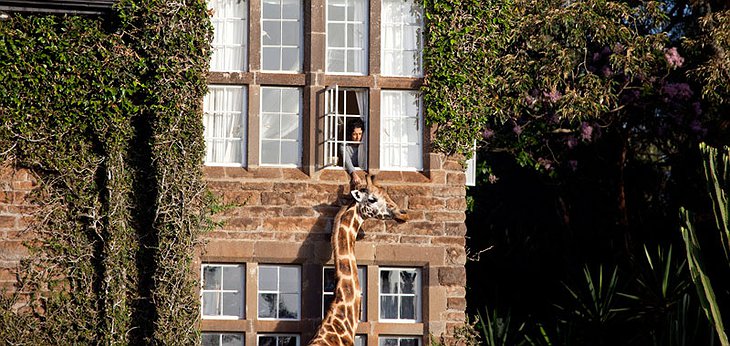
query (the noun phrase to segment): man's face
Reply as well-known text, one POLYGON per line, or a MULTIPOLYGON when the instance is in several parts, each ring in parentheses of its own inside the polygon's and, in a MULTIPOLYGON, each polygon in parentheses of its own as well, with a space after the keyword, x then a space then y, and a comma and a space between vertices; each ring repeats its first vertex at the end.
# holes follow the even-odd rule
POLYGON ((355 128, 352 133, 351 136, 351 141, 353 141, 360 142, 362 139, 363 132, 362 128, 355 128))

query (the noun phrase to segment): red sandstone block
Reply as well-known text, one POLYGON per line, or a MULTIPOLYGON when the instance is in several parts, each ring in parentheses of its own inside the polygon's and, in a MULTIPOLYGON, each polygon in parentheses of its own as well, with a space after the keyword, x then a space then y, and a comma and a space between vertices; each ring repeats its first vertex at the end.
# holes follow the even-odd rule
POLYGON ((265 191, 261 193, 261 205, 295 205, 295 195, 291 193, 273 192, 265 191))
POLYGON ((310 177, 305 173, 299 169, 292 168, 290 169, 282 169, 282 175, 284 179, 289 180, 309 180, 310 177))
POLYGON ((405 244, 430 244, 431 242, 431 237, 425 236, 407 236, 405 235, 400 237, 400 243, 405 244))
POLYGON ((447 174, 447 184, 452 185, 458 185, 462 186, 465 185, 466 181, 466 177, 465 173, 461 172, 451 172, 447 174))
POLYGON ((426 186, 421 185, 403 186, 395 185, 386 187, 389 194, 401 195, 412 196, 417 196, 421 197, 426 196, 430 196, 433 194, 431 188, 426 186))
POLYGON ((467 258, 466 257, 466 251, 464 245, 458 245, 460 246, 450 247, 446 249, 446 255, 447 263, 455 265, 463 266, 466 262, 467 258))
POLYGON ((446 184, 446 179, 447 173, 444 171, 438 170, 436 171, 431 171, 429 174, 430 182, 434 184, 446 184))
POLYGON ((381 182, 385 183, 392 182, 402 182, 404 179, 402 172, 398 171, 380 171, 376 176, 376 182, 381 182))
POLYGON ((230 179, 242 179, 249 178, 253 177, 253 173, 242 167, 226 167, 225 170, 225 176, 230 179))
POLYGON ((262 218, 279 217, 283 215, 283 209, 286 207, 274 206, 247 206, 240 208, 235 208, 236 215, 245 217, 262 218))
POLYGON ((241 183, 232 181, 207 181, 206 183, 208 188, 215 192, 232 191, 241 189, 241 183))
POLYGON ((461 222, 465 221, 465 212, 436 211, 426 212, 426 219, 430 221, 457 221, 461 222))
POLYGON ((15 282, 16 280, 16 270, 14 270, 10 268, 0 268, 0 282, 15 282))
POLYGON ((306 192, 308 189, 308 184, 306 183, 302 183, 296 182, 298 183, 274 183, 273 188, 274 191, 281 192, 306 192))
POLYGON ((439 284, 448 286, 450 285, 463 286, 466 284, 466 272, 464 267, 460 266, 461 267, 442 267, 438 269, 438 274, 439 284))
POLYGON ((464 298, 447 298, 447 307, 448 309, 461 310, 465 310, 466 308, 466 299, 464 298))
POLYGON ((449 187, 433 187, 433 195, 440 197, 449 197, 464 196, 466 195, 466 191, 464 186, 453 186, 449 187))
POLYGON ((240 185, 239 189, 244 190, 253 190, 268 191, 272 191, 273 189, 273 183, 269 182, 245 182, 241 184, 240 185))
POLYGON ((365 222, 361 225, 361 230, 367 234, 368 233, 384 233, 386 228, 385 227, 385 223, 381 221, 377 220, 369 220, 365 222))
POLYGON ((238 231, 247 230, 256 230, 262 223, 261 219, 257 218, 245 217, 241 217, 239 218, 232 218, 225 220, 223 228, 226 230, 234 230, 238 231))
POLYGON ((464 172, 464 168, 460 162, 456 160, 448 160, 443 164, 442 168, 445 170, 454 171, 464 172))
POLYGON ((386 221, 386 233, 408 235, 427 235, 431 236, 436 235, 443 235, 443 223, 436 223, 425 221, 421 221, 413 222, 411 221, 401 224, 394 221, 386 221))
POLYGON ((263 225, 263 229, 269 231, 293 232, 297 231, 302 232, 306 232, 311 230, 315 225, 317 220, 315 218, 297 217, 282 217, 280 218, 269 218, 264 220, 263 225))
POLYGON ((16 222, 16 217, 14 216, 4 215, 0 215, 0 229, 8 229, 15 228, 16 222))
POLYGON ((274 167, 260 167, 255 169, 251 169, 254 178, 273 179, 281 179, 283 176, 282 169, 274 167))
POLYGON ((446 200, 446 208, 449 209, 454 210, 465 211, 467 207, 466 199, 461 197, 458 197, 454 198, 450 198, 446 200))
POLYGON ((245 191, 233 190, 235 191, 222 191, 222 197, 223 203, 228 204, 232 204, 237 206, 252 205, 257 205, 261 204, 261 192, 253 190, 245 191))
POLYGON ((24 258, 28 256, 28 250, 21 241, 2 241, 0 244, 0 260, 7 261, 19 261, 24 258))
POLYGON ((309 207, 284 207, 283 209, 282 207, 283 215, 284 216, 307 217, 311 217, 316 216, 316 214, 313 208, 309 207))
POLYGON ((0 203, 5 203, 9 204, 13 202, 13 193, 10 191, 0 191, 0 203))
POLYGON ((442 237, 434 237, 432 240, 433 244, 448 245, 465 245, 465 239, 462 237, 452 237, 444 236, 442 237))
POLYGON ((419 172, 404 172, 403 171, 402 176, 403 181, 411 183, 427 183, 431 180, 428 177, 423 174, 419 172))
POLYGON ((218 167, 204 166, 203 169, 203 173, 205 178, 215 179, 224 178, 225 176, 225 168, 223 167, 218 167))
POLYGON ((439 210, 443 209, 445 204, 443 200, 439 198, 432 197, 410 196, 408 202, 408 208, 411 209, 424 210, 422 209, 431 210, 439 210))
POLYGON ((366 232, 364 240, 368 241, 377 242, 397 243, 399 239, 398 235, 385 234, 379 233, 367 234, 366 232))
POLYGON ((338 169, 323 169, 319 175, 320 180, 328 181, 349 182, 350 178, 346 171, 338 169))
POLYGON ((445 225, 445 235, 452 236, 463 236, 466 234, 467 230, 466 226, 464 223, 460 222, 452 223, 454 222, 446 222, 445 225))
POLYGON ((334 193, 329 193, 325 194, 321 193, 319 194, 296 194, 296 201, 295 205, 302 206, 312 206, 310 207, 332 205, 336 203, 340 199, 338 195, 334 193))

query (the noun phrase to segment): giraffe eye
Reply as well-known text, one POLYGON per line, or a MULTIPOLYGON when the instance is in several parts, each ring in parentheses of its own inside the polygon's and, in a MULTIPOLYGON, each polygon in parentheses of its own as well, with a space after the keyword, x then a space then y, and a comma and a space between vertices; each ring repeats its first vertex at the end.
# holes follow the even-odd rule
POLYGON ((368 200, 369 203, 373 203, 377 202, 377 199, 373 197, 369 197, 368 200))

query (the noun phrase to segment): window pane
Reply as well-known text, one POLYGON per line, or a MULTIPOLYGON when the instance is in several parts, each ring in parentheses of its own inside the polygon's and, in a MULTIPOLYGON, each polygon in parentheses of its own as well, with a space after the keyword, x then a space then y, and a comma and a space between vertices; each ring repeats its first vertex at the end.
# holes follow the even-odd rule
POLYGON ((261 88, 262 100, 262 112, 271 112, 275 113, 280 111, 280 96, 281 96, 279 88, 261 88))
POLYGON ((280 21, 264 21, 262 24, 262 45, 280 45, 281 43, 282 31, 281 33, 280 21))
POLYGON ((221 268, 217 266, 204 266, 203 270, 204 274, 204 282, 203 289, 208 290, 217 289, 221 289, 221 268))
MULTIPOLYGON (((299 140, 299 119, 298 115, 281 115, 281 138, 284 139, 299 140)), ((294 151, 296 154, 297 148, 296 143, 295 144, 294 151)), ((282 151, 286 151, 283 147, 282 151)))
POLYGON ((361 24, 347 24, 347 28, 346 32, 347 38, 347 44, 348 48, 363 48, 365 45, 365 39, 364 26, 361 24))
MULTIPOLYGON (((282 48, 281 53, 281 65, 280 69, 283 71, 299 71, 301 68, 300 63, 301 59, 300 57, 299 48, 282 48)), ((278 67, 271 69, 279 69, 278 67)))
POLYGON ((300 157, 300 148, 298 142, 281 142, 281 164, 294 165, 299 166, 301 162, 300 157))
POLYGON ((264 19, 276 19, 280 18, 280 0, 262 0, 262 15, 264 19))
POLYGON ((261 145, 261 157, 260 159, 262 164, 279 164, 280 162, 279 158, 280 148, 280 143, 282 142, 276 141, 266 140, 262 140, 261 145))
POLYGON ((242 277, 243 271, 242 267, 238 266, 234 267, 227 266, 222 268, 223 270, 223 289, 230 290, 236 290, 240 291, 242 288, 243 279, 242 277))
POLYGON ((211 21, 214 30, 213 49, 213 53, 211 57, 211 71, 244 71, 246 67, 247 22, 247 2, 242 0, 209 0, 208 7, 213 14, 211 21))
POLYGON ((276 318, 277 304, 277 294, 271 293, 273 294, 259 294, 258 311, 258 316, 261 318, 276 318))
POLYGON ((219 304, 220 306, 220 293, 212 292, 203 292, 203 315, 210 316, 215 316, 220 315, 219 304))
POLYGON ((278 269, 275 267, 259 266, 259 290, 268 291, 275 291, 278 287, 277 283, 278 279, 278 269))
POLYGON ((301 25, 300 22, 294 21, 286 21, 282 23, 282 27, 281 31, 283 35, 282 40, 283 45, 295 46, 299 46, 299 40, 300 36, 299 29, 301 25))
POLYGON ((301 0, 282 0, 283 7, 282 14, 283 19, 301 19, 301 0))
POLYGON ((328 6, 328 16, 327 21, 345 21, 345 0, 327 0, 328 6))
POLYGON ((334 292, 335 287, 336 283, 335 271, 334 268, 325 268, 324 270, 323 281, 323 290, 326 292, 334 292))
POLYGON ((220 336, 219 334, 209 333, 202 333, 202 345, 205 346, 219 346, 220 336))
POLYGON ((222 293, 223 299, 223 310, 222 315, 231 316, 240 316, 242 311, 243 295, 239 292, 234 293, 228 292, 222 293))
POLYGON ((381 338, 379 341, 380 346, 398 346, 398 339, 396 338, 381 338))
POLYGON ((280 291, 287 293, 298 293, 299 291, 300 274, 299 267, 281 267, 280 272, 280 291))
POLYGON ((222 334, 222 339, 221 337, 222 342, 222 346, 243 346, 244 344, 244 339, 242 334, 225 333, 227 334, 222 334))
POLYGON ((280 59, 281 49, 278 47, 263 47, 262 50, 263 57, 262 58, 262 69, 272 71, 280 70, 280 59))
POLYGON ((397 298, 393 296, 381 296, 380 303, 380 319, 398 319, 398 305, 397 298))
POLYGON ((282 107, 281 112, 287 113, 298 114, 299 112, 300 97, 300 93, 299 89, 293 88, 285 88, 281 90, 282 94, 282 107))
POLYGON ((354 346, 366 346, 366 336, 362 335, 356 335, 355 338, 354 346))
POLYGON ((261 117, 261 127, 262 131, 261 136, 264 139, 280 139, 280 117, 278 113, 270 114, 272 113, 263 113, 261 117))
POLYGON ((414 338, 402 338, 400 341, 400 346, 418 346, 419 344, 418 339, 414 338))
POLYGON ((276 337, 270 336, 259 336, 258 341, 259 341, 258 345, 261 346, 277 346, 276 341, 276 337))
POLYGON ((400 271, 400 293, 412 294, 415 293, 415 288, 416 272, 412 271, 407 271, 403 270, 405 271, 400 271))
POLYGON ((345 42, 345 38, 347 33, 345 28, 347 24, 335 23, 328 23, 328 30, 327 34, 328 38, 328 47, 343 48, 346 46, 345 42))
POLYGON ((416 319, 415 312, 415 298, 411 296, 400 296, 401 303, 400 310, 400 319, 416 319))
POLYGON ((279 318, 284 319, 294 319, 298 318, 299 304, 299 294, 281 294, 279 304, 279 318))
POLYGON ((327 67, 328 71, 335 72, 345 72, 345 51, 341 50, 329 50, 328 53, 327 67))
POLYGON ((389 270, 382 270, 380 273, 380 279, 381 293, 397 293, 397 272, 389 270))
POLYGON ((279 346, 296 346, 297 344, 297 338, 294 336, 282 336, 280 337, 279 338, 279 346))

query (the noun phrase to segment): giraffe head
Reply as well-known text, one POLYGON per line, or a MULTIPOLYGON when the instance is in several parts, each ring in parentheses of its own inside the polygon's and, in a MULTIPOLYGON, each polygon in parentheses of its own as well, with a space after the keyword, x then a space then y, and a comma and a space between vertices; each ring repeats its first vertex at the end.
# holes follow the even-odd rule
POLYGON ((371 174, 366 176, 367 185, 358 189, 350 191, 357 205, 358 212, 363 219, 374 218, 385 220, 392 219, 400 222, 404 222, 408 220, 408 216, 405 211, 400 209, 392 200, 388 195, 385 190, 373 183, 371 174))

